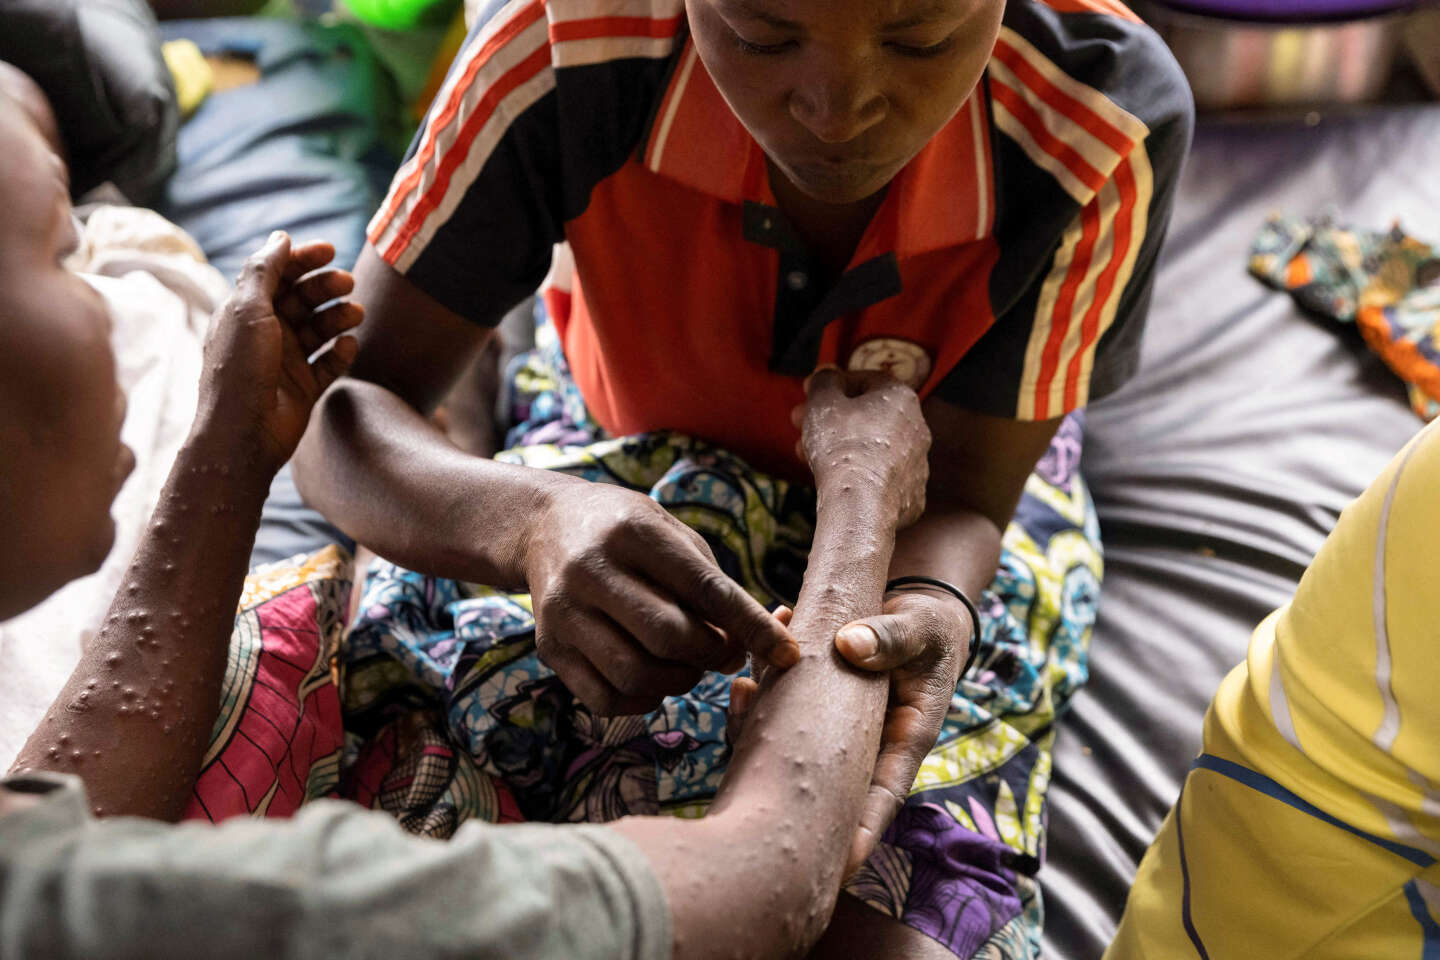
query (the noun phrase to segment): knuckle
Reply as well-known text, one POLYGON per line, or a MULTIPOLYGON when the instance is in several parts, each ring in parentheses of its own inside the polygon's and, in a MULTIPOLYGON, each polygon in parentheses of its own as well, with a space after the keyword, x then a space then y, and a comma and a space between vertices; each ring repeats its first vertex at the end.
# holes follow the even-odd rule
POLYGON ((691 580, 691 592, 704 609, 713 609, 727 604, 731 600, 730 580, 719 570, 702 569, 695 572, 691 580))
POLYGON ((559 590, 561 597, 585 583, 603 583, 608 575, 610 564, 606 549, 602 546, 590 546, 573 555, 569 562, 561 569, 559 590))
POLYGON ((690 632, 688 626, 675 611, 660 605, 653 605, 638 612, 637 619, 639 628, 643 635, 644 645, 653 652, 662 655, 675 644, 669 641, 682 639, 690 632))
POLYGON ((536 655, 543 665, 559 674, 566 659, 565 649, 563 645, 543 623, 537 621, 535 636, 536 655))
POLYGON ((606 527, 600 538, 602 544, 607 551, 613 551, 644 538, 647 532, 649 518, 640 510, 630 509, 606 527))
POLYGON ((627 648, 622 648, 611 653, 610 670, 606 672, 608 677, 619 692, 628 696, 640 696, 653 692, 654 683, 647 664, 631 650, 627 648))

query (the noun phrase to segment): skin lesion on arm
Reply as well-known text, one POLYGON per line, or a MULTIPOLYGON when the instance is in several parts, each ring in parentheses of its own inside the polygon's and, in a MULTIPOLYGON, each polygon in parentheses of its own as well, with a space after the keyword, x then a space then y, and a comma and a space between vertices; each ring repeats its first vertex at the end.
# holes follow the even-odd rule
MULTIPOLYGON (((698 822, 633 817, 613 826, 643 847, 669 893, 675 930, 675 958, 802 956, 828 927, 875 763, 889 688, 888 676, 854 669, 837 654, 833 641, 838 628, 854 619, 878 613, 904 502, 912 493, 893 481, 893 464, 865 465, 818 478, 817 528, 802 590, 789 626, 802 651, 799 662, 784 671, 765 671, 754 704, 744 718, 724 784, 708 815, 698 822), (704 875, 703 892, 694 878, 704 875)), ((875 458, 898 456, 899 451, 871 446, 875 458)), ((850 446, 834 459, 845 461, 858 447, 850 446)), ((807 414, 807 433, 821 419, 807 414)), ((930 442, 922 427, 914 442, 930 442)), ((874 424, 859 431, 873 436, 874 424)))

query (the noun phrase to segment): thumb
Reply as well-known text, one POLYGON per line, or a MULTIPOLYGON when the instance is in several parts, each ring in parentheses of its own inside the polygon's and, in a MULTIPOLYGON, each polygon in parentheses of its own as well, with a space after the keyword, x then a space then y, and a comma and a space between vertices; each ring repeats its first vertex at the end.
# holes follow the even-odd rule
POLYGON ((891 670, 909 663, 924 654, 927 648, 924 632, 915 618, 904 614, 886 614, 851 622, 838 630, 835 643, 842 656, 853 665, 862 669, 879 672, 891 670))
POLYGON ((283 231, 274 231, 264 245, 246 260, 237 283, 237 290, 246 295, 270 300, 276 295, 289 260, 291 244, 289 235, 283 231))

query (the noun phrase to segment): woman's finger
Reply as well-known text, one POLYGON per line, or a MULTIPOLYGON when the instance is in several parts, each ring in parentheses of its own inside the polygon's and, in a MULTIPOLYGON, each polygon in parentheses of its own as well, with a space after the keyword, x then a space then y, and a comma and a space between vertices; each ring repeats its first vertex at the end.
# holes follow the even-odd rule
POLYGON ((606 583, 593 585, 597 593, 603 591, 602 608, 647 651, 658 659, 708 669, 723 669, 738 660, 743 665, 744 651, 736 645, 731 645, 723 632, 688 611, 674 598, 652 585, 614 567, 606 571, 606 583))
POLYGON ((649 581, 657 584, 687 608, 691 615, 717 627, 729 640, 733 649, 717 659, 715 663, 724 663, 736 652, 742 649, 780 668, 787 668, 799 661, 799 647, 790 632, 720 568, 713 558, 700 550, 690 540, 677 536, 660 536, 642 543, 631 543, 623 546, 624 560, 649 581))

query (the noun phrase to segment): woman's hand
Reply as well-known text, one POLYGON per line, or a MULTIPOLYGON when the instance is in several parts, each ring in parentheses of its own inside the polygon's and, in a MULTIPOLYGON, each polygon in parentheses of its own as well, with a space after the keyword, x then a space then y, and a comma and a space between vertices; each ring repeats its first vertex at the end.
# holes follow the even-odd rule
POLYGON ((969 613, 961 603, 942 589, 920 586, 910 586, 886 595, 882 614, 847 624, 836 633, 836 648, 853 665, 870 672, 890 672, 891 689, 876 767, 847 866, 847 875, 864 861, 905 802, 922 762, 936 742, 970 645, 976 642, 969 613))
POLYGON ((810 466, 822 496, 831 485, 851 483, 870 484, 885 496, 894 511, 897 529, 913 524, 924 511, 931 437, 914 390, 883 373, 868 371, 843 371, 830 365, 816 370, 805 383, 807 402, 792 412, 792 422, 803 431, 798 451, 810 466))
POLYGON ((204 347, 204 364, 195 432, 240 454, 246 464, 266 472, 266 480, 290 458, 306 427, 312 407, 324 390, 347 368, 357 352, 354 337, 342 336, 312 361, 311 356, 328 341, 357 326, 363 318, 363 308, 353 301, 332 302, 351 293, 355 282, 347 270, 323 269, 335 255, 329 243, 315 242, 292 248, 288 235, 277 231, 245 262, 234 292, 212 319, 204 347))
POLYGON ((707 669, 737 670, 747 652, 780 668, 797 662, 800 650, 786 628, 720 569, 703 538, 646 496, 614 486, 573 481, 557 486, 528 538, 524 565, 535 610, 537 653, 579 699, 598 714, 629 715, 654 710, 666 696, 688 692, 707 669))

